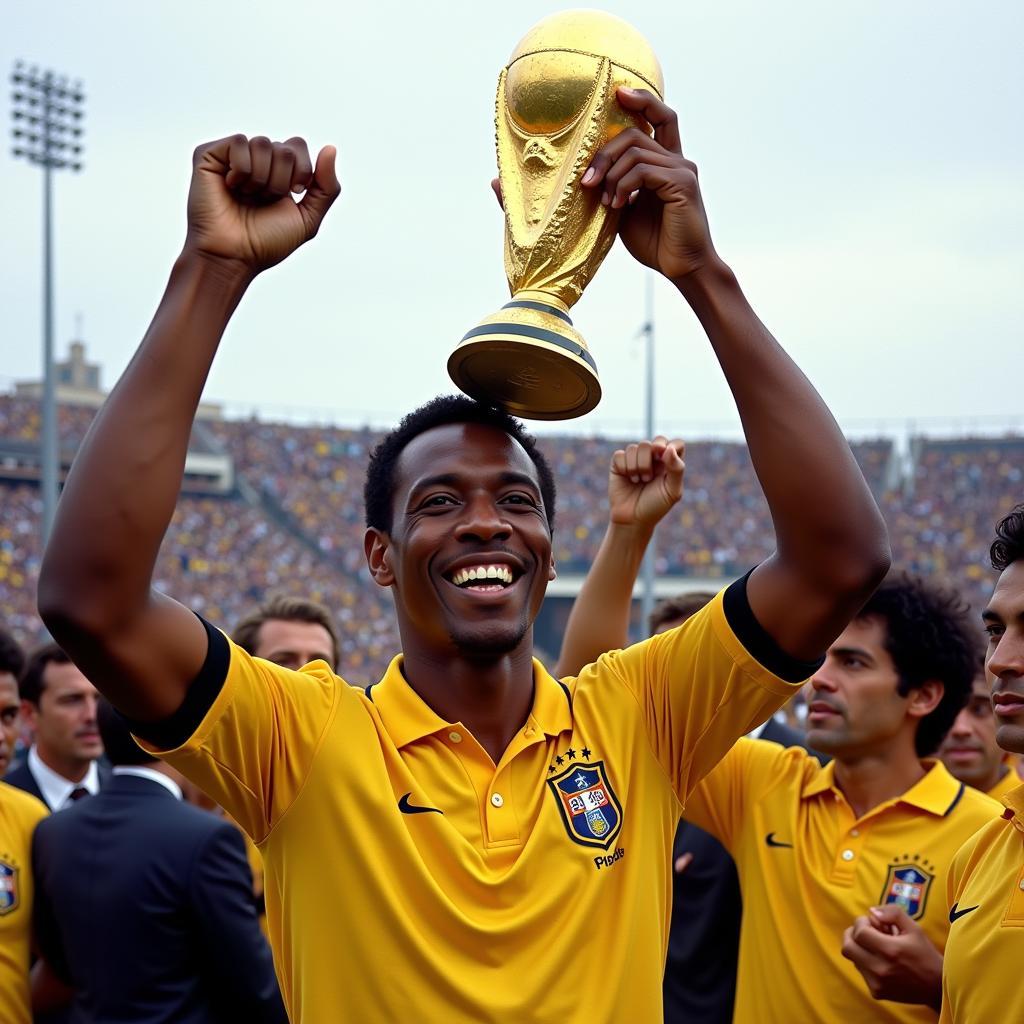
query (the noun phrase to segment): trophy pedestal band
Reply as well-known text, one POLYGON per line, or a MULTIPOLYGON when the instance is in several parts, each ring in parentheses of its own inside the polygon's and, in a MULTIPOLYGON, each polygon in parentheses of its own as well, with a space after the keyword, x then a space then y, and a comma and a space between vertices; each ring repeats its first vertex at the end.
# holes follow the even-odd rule
POLYGON ((512 414, 531 419, 555 420, 578 417, 593 409, 600 400, 601 392, 595 361, 564 310, 552 304, 529 298, 516 298, 466 334, 447 361, 449 374, 460 389, 478 400, 503 407, 512 414))

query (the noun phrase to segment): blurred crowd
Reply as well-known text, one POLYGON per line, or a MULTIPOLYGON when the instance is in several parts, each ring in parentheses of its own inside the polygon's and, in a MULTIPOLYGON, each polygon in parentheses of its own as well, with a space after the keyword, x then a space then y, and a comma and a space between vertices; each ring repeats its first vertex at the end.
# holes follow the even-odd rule
MULTIPOLYGON (((160 587, 216 623, 230 628, 261 595, 274 591, 321 600, 337 617, 340 633, 340 666, 356 682, 376 679, 398 646, 390 597, 371 582, 364 568, 362 490, 366 460, 378 436, 374 430, 230 420, 205 422, 197 439, 232 456, 237 474, 259 495, 262 507, 234 498, 182 496, 157 567, 160 587)), ((1021 489, 1024 437, 915 441, 912 471, 909 480, 892 471, 893 447, 888 439, 854 442, 853 451, 889 522, 895 565, 953 584, 975 608, 982 606, 990 586, 985 557, 992 523, 1011 508, 1021 489)), ((687 479, 683 501, 658 528, 657 573, 713 580, 734 578, 769 554, 773 529, 744 443, 697 440, 686 447, 687 479)), ((607 519, 606 484, 610 453, 633 439, 545 436, 539 440, 555 471, 559 493, 553 554, 562 575, 586 572, 603 535, 607 519)), ((42 503, 36 486, 0 482, 0 616, 20 640, 31 645, 43 633, 35 609, 35 586, 41 553, 38 531, 42 503)), ((0 396, 0 439, 34 441, 39 435, 38 403, 30 399, 0 396)), ((85 407, 60 407, 61 444, 78 445, 95 411, 85 407)))

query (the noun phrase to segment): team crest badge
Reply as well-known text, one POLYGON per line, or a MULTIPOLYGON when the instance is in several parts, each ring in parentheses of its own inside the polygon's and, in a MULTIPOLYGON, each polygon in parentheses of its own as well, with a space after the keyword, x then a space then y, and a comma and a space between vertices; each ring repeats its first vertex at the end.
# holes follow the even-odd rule
POLYGON ((0 860, 0 917, 17 908, 18 904, 18 869, 4 860, 0 860))
POLYGON ((928 861, 912 863, 900 862, 890 865, 880 903, 899 905, 911 919, 918 920, 923 916, 929 891, 935 875, 927 870, 932 865, 928 861))
POLYGON ((581 845, 608 849, 620 833, 622 822, 622 808, 608 780, 604 762, 573 765, 559 775, 547 781, 555 795, 563 821, 570 838, 581 845))

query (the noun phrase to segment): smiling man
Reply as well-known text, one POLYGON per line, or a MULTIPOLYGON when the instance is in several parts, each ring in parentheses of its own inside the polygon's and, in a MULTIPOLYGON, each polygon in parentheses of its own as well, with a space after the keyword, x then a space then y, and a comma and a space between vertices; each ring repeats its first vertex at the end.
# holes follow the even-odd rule
MULTIPOLYGON (((403 647, 380 682, 363 690, 345 685, 321 662, 295 672, 249 655, 211 625, 151 588, 153 566, 178 493, 192 417, 226 323, 254 277, 313 237, 339 191, 330 147, 312 164, 304 142, 235 136, 196 149, 185 246, 146 338, 96 420, 68 478, 40 578, 40 607, 48 626, 156 751, 202 786, 242 824, 264 853, 269 931, 291 1021, 647 1021, 659 1019, 670 891, 669 854, 682 800, 734 741, 790 697, 889 565, 885 527, 846 443, 820 398, 755 315, 711 241, 693 165, 682 156, 674 112, 648 93, 619 92, 620 103, 652 124, 656 134, 627 130, 602 149, 580 183, 598 201, 624 210, 619 235, 633 256, 668 277, 702 322, 737 402, 776 528, 778 552, 681 626, 558 682, 532 659, 532 627, 551 575, 554 490, 546 464, 518 422, 466 399, 440 399, 411 414, 372 453, 366 487, 366 557, 374 580, 393 594, 403 647)), ((659 459, 627 460, 620 472, 634 510, 682 468, 674 446, 659 459)))

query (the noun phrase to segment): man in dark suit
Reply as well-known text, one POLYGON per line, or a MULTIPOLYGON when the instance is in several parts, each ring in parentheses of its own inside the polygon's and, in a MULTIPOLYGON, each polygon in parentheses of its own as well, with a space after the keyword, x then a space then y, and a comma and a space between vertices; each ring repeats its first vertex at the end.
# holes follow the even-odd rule
POLYGON ((30 654, 19 682, 22 717, 34 737, 26 759, 4 777, 4 781, 41 799, 51 811, 62 810, 82 798, 97 793, 110 779, 109 769, 98 760, 103 755, 103 746, 96 721, 97 690, 57 644, 49 643, 38 648, 30 654))
POLYGON ((178 772, 140 749, 110 705, 100 703, 98 723, 113 770, 113 780, 98 795, 46 820, 47 827, 36 831, 32 854, 36 880, 35 924, 37 943, 50 970, 74 992, 72 1022, 115 1020, 140 1024, 209 1024, 233 1021, 287 1023, 268 946, 260 932, 243 841, 237 829, 217 816, 182 803, 178 772))

